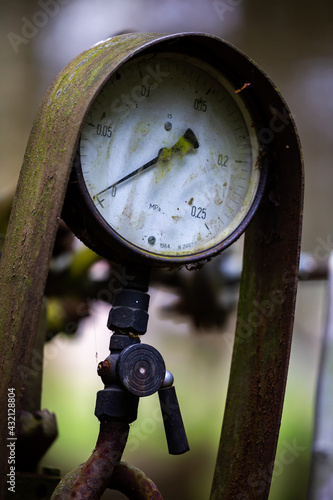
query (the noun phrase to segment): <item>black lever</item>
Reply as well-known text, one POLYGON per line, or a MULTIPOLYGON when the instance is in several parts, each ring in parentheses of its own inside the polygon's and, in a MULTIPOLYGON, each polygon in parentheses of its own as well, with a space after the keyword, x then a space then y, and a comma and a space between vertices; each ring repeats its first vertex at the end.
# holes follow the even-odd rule
POLYGON ((174 386, 169 387, 161 388, 158 392, 161 408, 165 431, 169 453, 175 455, 182 454, 190 450, 184 426, 176 393, 174 386))
POLYGON ((135 343, 127 347, 120 353, 116 363, 116 371, 123 386, 132 394, 140 397, 150 395, 158 391, 164 425, 169 453, 175 455, 184 453, 189 451, 189 447, 179 405, 175 389, 173 385, 173 375, 165 369, 164 360, 158 351, 153 347, 146 344, 139 344, 135 343))

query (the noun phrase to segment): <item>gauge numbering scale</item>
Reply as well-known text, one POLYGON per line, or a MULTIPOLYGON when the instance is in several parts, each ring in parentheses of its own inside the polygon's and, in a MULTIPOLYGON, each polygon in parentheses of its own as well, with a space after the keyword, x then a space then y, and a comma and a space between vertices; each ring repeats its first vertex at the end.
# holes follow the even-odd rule
POLYGON ((180 37, 179 48, 175 42, 171 51, 165 40, 140 51, 116 67, 97 95, 87 113, 82 129, 65 204, 72 207, 65 210, 65 219, 71 228, 89 247, 110 260, 132 260, 162 266, 182 265, 209 259, 228 246, 242 234, 253 215, 261 197, 265 175, 260 160, 261 153, 257 135, 257 128, 241 88, 244 82, 232 80, 232 75, 223 73, 221 67, 194 54, 183 53, 180 37))

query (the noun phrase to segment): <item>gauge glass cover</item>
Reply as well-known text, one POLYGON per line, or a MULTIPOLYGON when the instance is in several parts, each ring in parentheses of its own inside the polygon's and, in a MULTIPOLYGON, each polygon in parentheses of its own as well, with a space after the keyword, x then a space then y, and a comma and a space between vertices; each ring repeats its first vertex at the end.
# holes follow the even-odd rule
POLYGON ((245 103, 233 85, 214 68, 198 59, 171 53, 157 53, 134 58, 124 64, 113 74, 98 95, 89 111, 82 131, 79 152, 83 179, 98 216, 102 218, 108 230, 126 245, 137 251, 164 257, 183 257, 199 254, 219 244, 231 235, 242 222, 250 210, 258 189, 260 174, 257 160, 259 149, 256 131, 245 103))

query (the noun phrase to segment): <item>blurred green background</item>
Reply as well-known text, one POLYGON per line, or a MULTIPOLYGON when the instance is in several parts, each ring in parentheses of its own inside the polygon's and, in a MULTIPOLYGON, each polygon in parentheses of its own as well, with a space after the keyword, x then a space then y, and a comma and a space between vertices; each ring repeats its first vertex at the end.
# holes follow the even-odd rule
MULTIPOLYGON (((270 0, 213 1, 209 0, 123 0, 119 1, 59 0, 51 15, 38 17, 43 1, 14 0, 0 3, 0 94, 0 200, 15 188, 33 118, 48 85, 66 63, 81 51, 100 40, 122 31, 165 32, 197 31, 215 34, 234 44, 260 65, 281 91, 293 114, 300 134, 304 155, 306 182, 302 250, 314 253, 324 259, 331 249, 332 224, 331 219, 333 172, 331 159, 333 102, 333 5, 332 1, 270 0), (35 21, 35 30, 28 29, 29 21, 35 21)), ((191 449, 190 453, 176 457, 168 455, 157 395, 141 400, 138 420, 133 424, 125 455, 126 460, 144 470, 158 485, 166 499, 204 500, 209 495, 222 419, 231 355, 235 316, 233 311, 222 328, 196 329, 189 316, 168 313, 165 308, 176 300, 175 295, 169 287, 157 286, 151 290, 150 324, 144 341, 153 345, 163 354, 168 368, 173 374, 191 449)), ((106 304, 95 302, 93 315, 82 322, 76 337, 69 339, 62 335, 55 337, 46 347, 42 406, 57 414, 60 436, 42 462, 57 467, 64 473, 88 458, 94 446, 98 431, 98 422, 94 415, 95 395, 102 385, 96 374, 97 363, 108 355, 109 333, 105 326, 108 312, 106 304)), ((301 500, 306 498, 312 430, 315 389, 322 331, 325 317, 326 282, 302 282, 299 287, 291 361, 280 437, 270 499, 301 500)), ((103 498, 125 498, 107 492, 103 498)), ((234 250, 240 253, 241 243, 234 250)))

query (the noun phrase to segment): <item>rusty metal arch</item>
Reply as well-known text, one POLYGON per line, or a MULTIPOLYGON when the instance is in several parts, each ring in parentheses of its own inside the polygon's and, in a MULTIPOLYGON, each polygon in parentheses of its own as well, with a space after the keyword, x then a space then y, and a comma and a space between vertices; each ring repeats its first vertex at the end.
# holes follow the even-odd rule
MULTIPOLYGON (((0 408, 1 436, 7 436, 7 388, 15 388, 17 409, 19 412, 29 375, 32 355, 44 290, 56 233, 78 140, 85 115, 91 103, 101 87, 118 64, 135 52, 142 50, 162 38, 160 34, 129 34, 106 40, 80 54, 67 65, 50 86, 44 98, 34 121, 26 150, 15 196, 0 264, 0 361, 2 368, 2 381, 0 391, 0 408)), ((3 438, 1 442, 0 465, 1 476, 0 497, 5 498, 7 465, 6 442, 3 438)))
POLYGON ((254 99, 267 107, 267 124, 261 131, 261 136, 267 144, 269 159, 268 179, 264 197, 254 219, 246 232, 243 254, 243 267, 235 337, 226 404, 210 500, 230 499, 237 500, 267 500, 269 493, 282 413, 289 361, 293 329, 301 239, 304 180, 302 155, 297 131, 291 114, 283 98, 268 78, 264 74, 255 76, 255 84, 251 83, 254 99))
MULTIPOLYGON (((247 232, 245 240, 244 261, 236 336, 221 441, 212 490, 212 499, 267 498, 270 484, 269 479, 263 491, 257 492, 255 477, 261 469, 267 470, 268 478, 272 472, 281 417, 288 365, 293 324, 300 242, 303 190, 302 161, 297 133, 290 113, 281 96, 261 70, 246 57, 224 42, 223 60, 228 66, 236 65, 241 84, 252 83, 245 90, 260 109, 262 120, 262 139, 267 147, 269 162, 269 176, 265 197, 259 211, 247 232)), ((195 33, 175 35, 145 34, 122 35, 102 42, 79 55, 60 73, 48 90, 33 124, 19 180, 1 261, 0 276, 0 360, 3 372, 0 393, 1 436, 6 436, 6 411, 7 391, 10 386, 16 389, 18 411, 28 379, 32 353, 51 254, 76 147, 85 115, 92 101, 113 70, 129 56, 159 42, 189 36, 194 41, 195 33)), ((7 464, 5 442, 3 438, 0 456, 1 485, 0 496, 5 497, 7 464)), ((207 47, 214 37, 205 34, 207 47)))

